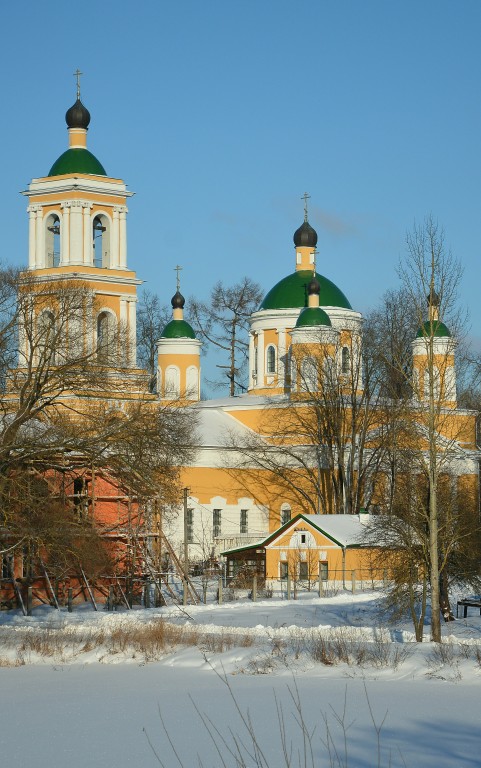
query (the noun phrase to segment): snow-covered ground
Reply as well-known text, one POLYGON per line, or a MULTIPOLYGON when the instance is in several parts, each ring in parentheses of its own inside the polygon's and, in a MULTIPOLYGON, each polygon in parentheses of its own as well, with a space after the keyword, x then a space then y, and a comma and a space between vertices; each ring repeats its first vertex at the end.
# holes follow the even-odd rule
POLYGON ((27 619, 14 612, 0 614, 0 763, 20 768, 153 767, 160 765, 149 744, 149 739, 165 766, 197 767, 199 755, 205 768, 238 765, 221 738, 233 745, 232 733, 249 743, 239 712, 248 713, 268 763, 246 759, 245 766, 267 765, 284 768, 278 709, 282 709, 287 737, 296 754, 303 744, 294 704, 298 695, 304 721, 313 735, 314 761, 305 763, 317 767, 347 765, 353 768, 372 768, 378 765, 376 726, 381 726, 381 765, 446 768, 481 765, 481 618, 473 608, 468 617, 444 626, 443 653, 429 642, 415 644, 409 623, 388 626, 379 613, 379 595, 342 593, 318 599, 314 593, 300 595, 298 600, 241 601, 203 606, 95 613, 85 606, 71 614, 43 608, 27 619), (182 630, 190 643, 154 650, 127 638, 157 630, 162 619, 182 630), (174 754, 164 730, 170 735, 181 762, 174 754), (217 739, 224 761, 217 752, 209 731, 217 739), (331 757, 324 743, 328 727, 331 757), (347 763, 344 751, 344 736, 347 743, 347 763), (341 750, 337 762, 333 750, 341 750))

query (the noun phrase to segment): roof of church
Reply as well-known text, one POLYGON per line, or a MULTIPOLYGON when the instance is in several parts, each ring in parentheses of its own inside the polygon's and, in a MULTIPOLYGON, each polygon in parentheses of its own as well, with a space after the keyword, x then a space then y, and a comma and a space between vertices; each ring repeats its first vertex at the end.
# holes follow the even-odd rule
POLYGON ((306 219, 301 226, 296 230, 293 237, 294 243, 296 247, 311 247, 315 248, 317 244, 318 238, 317 233, 306 219))
POLYGON ((165 326, 160 338, 174 339, 185 338, 195 339, 196 337, 194 331, 188 322, 184 320, 180 320, 173 319, 165 326))
MULTIPOLYGON (((308 302, 308 286, 313 276, 312 270, 300 270, 282 279, 268 292, 261 304, 260 309, 285 309, 306 307, 308 302)), ((348 300, 341 290, 328 278, 316 273, 316 277, 320 284, 320 303, 324 306, 328 306, 352 309, 348 300)))
POLYGON ((315 326, 331 326, 332 324, 330 319, 326 312, 320 307, 306 307, 301 312, 296 323, 296 327, 302 327, 306 326, 310 327, 315 326))
POLYGON ((433 337, 451 337, 451 333, 447 327, 444 323, 438 320, 434 320, 431 327, 431 322, 427 319, 419 329, 416 335, 418 338, 425 337, 430 337, 432 332, 433 337))
POLYGON ((84 174, 89 174, 106 176, 107 174, 104 168, 97 158, 86 148, 69 148, 56 160, 49 171, 48 176, 56 176, 75 173, 84 174))

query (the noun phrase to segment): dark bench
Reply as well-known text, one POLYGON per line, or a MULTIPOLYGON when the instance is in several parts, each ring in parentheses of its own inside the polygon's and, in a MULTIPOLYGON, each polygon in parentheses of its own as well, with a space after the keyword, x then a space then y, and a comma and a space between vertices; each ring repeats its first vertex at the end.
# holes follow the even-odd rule
POLYGON ((459 616, 459 607, 463 606, 464 610, 463 613, 463 617, 466 618, 467 616, 467 611, 468 607, 475 607, 480 609, 480 616, 481 614, 481 598, 477 598, 473 597, 474 598, 468 598, 457 601, 457 611, 456 615, 459 616))

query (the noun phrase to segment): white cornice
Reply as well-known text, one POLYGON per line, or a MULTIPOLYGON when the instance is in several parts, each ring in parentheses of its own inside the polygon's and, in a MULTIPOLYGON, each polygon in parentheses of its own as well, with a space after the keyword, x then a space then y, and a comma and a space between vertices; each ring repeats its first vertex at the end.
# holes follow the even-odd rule
MULTIPOLYGON (((33 279, 35 283, 43 283, 56 282, 74 279, 89 282, 96 282, 112 284, 135 285, 142 285, 143 281, 136 278, 130 278, 119 275, 97 275, 93 273, 85 273, 76 271, 59 274, 38 275, 34 275, 33 279)), ((27 270, 27 274, 30 272, 27 270)))
POLYGON ((80 175, 76 176, 70 175, 68 178, 56 177, 45 177, 37 179, 33 179, 27 190, 22 191, 21 194, 28 197, 46 194, 73 192, 88 192, 96 194, 102 193, 124 197, 132 197, 135 193, 127 190, 125 183, 119 179, 108 179, 100 181, 94 178, 90 179, 80 175))

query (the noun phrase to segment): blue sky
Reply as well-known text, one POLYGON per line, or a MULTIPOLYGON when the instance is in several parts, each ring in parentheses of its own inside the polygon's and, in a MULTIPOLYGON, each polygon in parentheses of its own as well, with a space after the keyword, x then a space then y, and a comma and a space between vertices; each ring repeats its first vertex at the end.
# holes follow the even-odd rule
POLYGON ((396 267, 405 250, 406 231, 430 212, 445 229, 446 242, 464 266, 461 301, 469 311, 473 340, 481 347, 480 259, 481 245, 480 191, 481 187, 481 3, 476 0, 332 0, 237 0, 98 2, 29 2, 2 5, 0 68, 2 83, 2 159, 1 212, 4 236, 3 260, 24 264, 27 259, 28 231, 25 199, 18 194, 33 177, 43 176, 68 145, 64 114, 75 99, 75 68, 82 69, 82 99, 92 115, 87 144, 112 176, 122 177, 136 194, 129 202, 129 264, 167 304, 175 289, 174 265, 182 264, 182 293, 206 297, 217 278, 231 284, 249 273, 267 290, 295 267, 292 234, 303 219, 302 193, 310 192, 310 220, 319 233, 318 270, 340 286, 356 310, 365 311, 376 304, 386 289, 397 286, 396 267))

